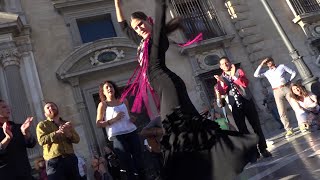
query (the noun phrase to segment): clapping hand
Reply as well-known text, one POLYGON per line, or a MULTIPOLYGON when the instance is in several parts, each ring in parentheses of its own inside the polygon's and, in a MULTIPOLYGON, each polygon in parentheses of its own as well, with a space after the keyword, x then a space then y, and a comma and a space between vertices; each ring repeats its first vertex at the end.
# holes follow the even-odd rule
POLYGON ((64 134, 65 134, 66 137, 71 137, 72 136, 71 129, 73 128, 71 123, 69 122, 67 122, 59 126, 59 131, 60 131, 64 134))
POLYGON ((22 133, 24 136, 28 134, 29 133, 29 129, 31 124, 33 120, 33 117, 28 117, 23 124, 22 124, 20 129, 22 133))
POLYGON ((222 77, 218 75, 214 75, 214 79, 215 77, 217 81, 223 81, 222 77))
POLYGON ((116 119, 117 121, 121 119, 125 116, 125 113, 121 111, 122 112, 120 112, 116 115, 116 119))
POLYGON ((235 74, 236 68, 234 64, 231 65, 231 70, 229 71, 231 71, 230 75, 232 78, 235 74))
POLYGON ((11 139, 13 136, 9 122, 5 122, 2 127, 3 129, 4 135, 5 133, 6 138, 11 139))

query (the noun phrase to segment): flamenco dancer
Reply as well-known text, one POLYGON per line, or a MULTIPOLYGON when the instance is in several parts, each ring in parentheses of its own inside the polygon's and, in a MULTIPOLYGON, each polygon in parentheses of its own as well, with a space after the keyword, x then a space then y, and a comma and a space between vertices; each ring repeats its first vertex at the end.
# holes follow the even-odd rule
POLYGON ((199 179, 204 180, 234 179, 238 174, 242 172, 245 165, 255 157, 254 154, 257 142, 257 137, 253 134, 243 134, 238 132, 221 130, 215 122, 202 118, 192 103, 188 96, 185 84, 181 78, 166 67, 165 62, 165 54, 169 46, 169 43, 167 35, 179 27, 179 22, 176 18, 165 24, 166 0, 156 0, 156 18, 154 24, 152 19, 142 12, 134 12, 131 16, 130 26, 124 18, 121 7, 120 0, 115 0, 117 19, 124 33, 138 45, 138 60, 140 64, 132 77, 129 81, 129 85, 123 94, 122 99, 134 93, 136 97, 131 111, 135 112, 139 112, 143 103, 149 112, 151 112, 148 97, 153 98, 153 101, 160 105, 160 114, 165 133, 161 141, 162 149, 164 156, 164 165, 159 179, 166 180, 174 180, 178 179, 191 180, 199 179))

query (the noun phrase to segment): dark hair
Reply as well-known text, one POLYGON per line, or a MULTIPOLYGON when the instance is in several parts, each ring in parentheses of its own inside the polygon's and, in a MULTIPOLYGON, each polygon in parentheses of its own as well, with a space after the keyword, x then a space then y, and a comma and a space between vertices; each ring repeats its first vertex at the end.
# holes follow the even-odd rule
POLYGON ((299 96, 293 93, 292 88, 294 86, 295 86, 301 91, 303 96, 305 97, 308 96, 308 92, 304 86, 303 86, 299 83, 291 83, 290 88, 290 92, 291 90, 290 96, 294 99, 298 101, 299 100, 299 96))
MULTIPOLYGON (((166 34, 169 34, 174 31, 178 29, 183 29, 183 28, 181 23, 182 19, 181 17, 177 17, 172 19, 167 23, 166 24, 166 34)), ((148 19, 148 17, 144 12, 138 11, 131 14, 131 19, 137 19, 147 21, 148 19)))
POLYGON ((229 63, 230 61, 230 60, 227 56, 223 56, 219 59, 219 63, 222 59, 226 59, 229 63))
POLYGON ((58 109, 58 108, 57 104, 51 101, 45 101, 45 105, 44 106, 48 104, 52 104, 53 105, 58 109))
POLYGON ((148 18, 148 16, 144 13, 140 11, 137 11, 131 14, 131 19, 136 19, 145 20, 145 22, 148 18))
POLYGON ((107 80, 105 81, 99 85, 99 97, 101 102, 106 100, 106 98, 103 92, 103 86, 107 83, 111 84, 113 86, 115 94, 114 94, 116 99, 120 98, 120 92, 116 84, 112 81, 107 80))
POLYGON ((267 60, 266 63, 271 62, 275 63, 274 62, 274 59, 270 57, 267 57, 266 60, 267 60))

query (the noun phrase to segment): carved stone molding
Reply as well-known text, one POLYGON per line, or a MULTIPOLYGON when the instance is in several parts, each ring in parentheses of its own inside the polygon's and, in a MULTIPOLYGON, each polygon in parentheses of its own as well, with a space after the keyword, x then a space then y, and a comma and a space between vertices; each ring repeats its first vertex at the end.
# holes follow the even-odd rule
POLYGON ((19 14, 16 14, 4 12, 0 12, 0 34, 2 34, 13 33, 14 35, 19 34, 22 30, 24 26, 19 16, 19 14))
POLYGON ((82 6, 87 5, 93 3, 103 2, 105 0, 86 0, 76 1, 60 0, 52 0, 53 5, 55 9, 59 12, 60 12, 64 9, 69 7, 82 6))
POLYGON ((211 70, 215 68, 219 68, 219 61, 218 61, 220 57, 225 56, 225 54, 223 50, 221 49, 216 49, 218 50, 213 50, 211 51, 206 53, 198 54, 195 56, 200 69, 203 70, 207 71, 211 70), (210 57, 208 56, 217 56, 218 60, 217 60, 216 64, 208 64, 208 62, 206 62, 206 58, 210 57))
POLYGON ((79 78, 77 77, 71 77, 73 78, 69 78, 68 77, 67 82, 69 82, 72 87, 79 86, 79 78))
POLYGON ((105 49, 100 51, 96 51, 94 54, 94 56, 90 57, 90 60, 91 64, 95 66, 96 65, 100 65, 106 63, 110 63, 116 61, 118 61, 124 58, 125 57, 124 52, 125 51, 121 50, 120 51, 116 48, 108 48, 110 49, 105 49), (112 53, 110 54, 115 56, 115 57, 109 61, 105 62, 101 62, 100 57, 107 53, 112 53))
POLYGON ((8 49, 0 51, 0 59, 3 66, 4 67, 11 65, 19 65, 20 63, 19 58, 20 60, 21 55, 16 48, 12 49, 8 49))

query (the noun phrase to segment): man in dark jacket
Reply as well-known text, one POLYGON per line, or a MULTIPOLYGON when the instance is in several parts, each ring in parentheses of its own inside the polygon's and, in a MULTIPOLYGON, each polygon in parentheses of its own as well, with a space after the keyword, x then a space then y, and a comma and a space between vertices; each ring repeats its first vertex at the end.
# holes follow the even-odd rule
POLYGON ((35 138, 30 134, 29 128, 32 122, 33 117, 28 117, 23 124, 17 124, 9 120, 10 114, 10 110, 8 105, 2 100, 0 100, 0 127, 1 125, 0 134, 0 175, 1 179, 6 180, 32 180, 31 171, 31 167, 29 162, 26 148, 33 148, 36 143, 35 138))

